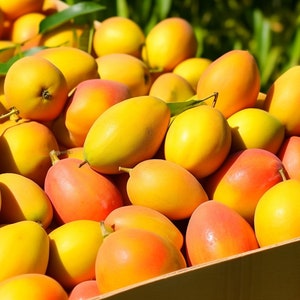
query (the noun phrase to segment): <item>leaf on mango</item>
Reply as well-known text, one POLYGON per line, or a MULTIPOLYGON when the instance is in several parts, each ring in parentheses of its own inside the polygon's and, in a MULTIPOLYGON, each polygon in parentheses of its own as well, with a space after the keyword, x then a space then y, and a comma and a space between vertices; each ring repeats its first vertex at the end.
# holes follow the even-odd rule
POLYGON ((0 76, 2 76, 6 75, 7 72, 13 63, 17 61, 19 59, 25 56, 33 55, 35 53, 41 50, 42 49, 47 48, 44 46, 36 46, 38 47, 33 47, 25 51, 21 52, 21 51, 16 54, 16 55, 12 57, 8 60, 6 62, 0 63, 0 76))
POLYGON ((203 105, 206 100, 210 98, 214 97, 214 104, 217 99, 218 93, 216 92, 203 99, 191 100, 184 101, 178 102, 168 102, 167 105, 169 108, 171 113, 171 117, 173 117, 191 108, 201 105, 203 105))
POLYGON ((86 1, 88 2, 80 2, 73 5, 63 10, 48 16, 40 22, 39 31, 40 35, 50 31, 71 20, 77 17, 81 17, 87 15, 95 13, 106 8, 106 7, 98 4, 94 2, 86 1))

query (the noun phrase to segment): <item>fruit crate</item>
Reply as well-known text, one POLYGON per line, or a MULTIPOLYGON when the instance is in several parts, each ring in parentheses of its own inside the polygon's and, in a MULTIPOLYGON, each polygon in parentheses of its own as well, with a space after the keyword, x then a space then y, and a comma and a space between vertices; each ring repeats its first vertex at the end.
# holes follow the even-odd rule
POLYGON ((178 300, 194 300, 198 299, 213 300, 230 300, 234 299, 251 300, 271 300, 278 299, 291 300, 300 299, 300 237, 286 242, 262 248, 201 265, 191 267, 162 276, 106 294, 91 298, 90 300, 98 300, 102 299, 113 300, 131 300, 135 299, 152 300, 154 299, 159 300, 167 299, 178 300))

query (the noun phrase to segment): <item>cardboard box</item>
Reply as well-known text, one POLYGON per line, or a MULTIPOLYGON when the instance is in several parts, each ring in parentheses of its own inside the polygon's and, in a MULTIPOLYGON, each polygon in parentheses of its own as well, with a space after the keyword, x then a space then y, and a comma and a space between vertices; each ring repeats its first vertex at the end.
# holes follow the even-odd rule
POLYGON ((199 300, 291 300, 300 299, 300 238, 272 246, 266 247, 202 265, 191 267, 146 281, 123 289, 100 296, 92 298, 91 300, 98 300, 102 299, 113 300, 199 300))

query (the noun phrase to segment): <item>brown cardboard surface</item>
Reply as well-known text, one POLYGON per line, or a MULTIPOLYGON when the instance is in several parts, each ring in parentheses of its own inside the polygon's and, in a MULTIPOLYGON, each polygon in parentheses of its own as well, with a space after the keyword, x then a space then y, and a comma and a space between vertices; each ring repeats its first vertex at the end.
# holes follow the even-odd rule
POLYGON ((293 300, 300 299, 300 238, 295 240, 269 247, 263 248, 225 259, 202 265, 191 267, 135 285, 120 290, 116 292, 108 293, 91 299, 95 300, 105 299, 110 300, 161 300, 165 299, 180 300, 275 300, 293 300))

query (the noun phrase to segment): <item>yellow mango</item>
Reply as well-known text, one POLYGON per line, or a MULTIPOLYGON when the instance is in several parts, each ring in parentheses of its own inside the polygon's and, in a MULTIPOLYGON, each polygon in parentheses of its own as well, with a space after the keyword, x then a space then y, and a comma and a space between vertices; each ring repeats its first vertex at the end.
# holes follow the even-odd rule
POLYGON ((51 166, 51 160, 49 154, 50 150, 59 150, 55 136, 49 128, 41 123, 24 119, 16 121, 9 119, 0 125, 0 150, 1 154, 0 163, 0 173, 4 173, 7 172, 20 174, 33 180, 41 186, 43 186, 44 180, 49 167, 51 166))
POLYGON ((0 281, 16 275, 28 273, 34 273, 45 274, 47 267, 49 256, 49 239, 46 231, 36 222, 28 220, 21 221, 11 224, 2 225, 0 228, 0 266, 1 264, 0 273, 0 281))
POLYGON ((181 113, 174 118, 166 134, 164 145, 164 152, 166 160, 172 161, 182 166, 192 173, 196 178, 200 179, 209 175, 218 169, 229 153, 232 139, 230 126, 221 112, 217 109, 209 105, 199 105, 199 106, 189 109, 181 113))
POLYGON ((149 93, 149 95, 161 98, 163 100, 166 102, 178 102, 187 100, 194 96, 195 92, 193 88, 189 82, 184 78, 172 72, 168 72, 162 74, 156 78, 151 87, 149 93))
POLYGON ((254 148, 264 149, 276 154, 278 151, 285 137, 285 127, 277 118, 270 113, 262 109, 257 108, 248 108, 242 109, 230 116, 227 120, 232 132, 232 144, 231 151, 234 152, 245 149, 254 148))
POLYGON ((149 91, 151 84, 151 76, 150 71, 146 64, 140 59, 131 55, 123 53, 112 53, 101 56, 95 59, 98 66, 98 72, 101 79, 111 80, 115 81, 120 82, 128 86, 131 96, 131 97, 142 96, 147 95, 149 91))
POLYGON ((40 43, 44 46, 49 47, 58 47, 62 45, 66 46, 75 47, 79 48, 80 44, 80 38, 83 33, 85 27, 81 25, 77 25, 70 22, 71 23, 66 23, 42 35, 40 43))
POLYGON ((140 96, 127 99, 110 107, 97 118, 90 129, 86 137, 84 145, 84 154, 85 160, 92 168, 101 173, 110 174, 115 174, 119 173, 119 167, 132 167, 143 160, 153 157, 158 150, 163 140, 170 121, 170 111, 166 103, 161 99, 151 96, 140 96))
POLYGON ((0 176, 0 189, 2 201, 2 206, 0 212, 0 223, 12 223, 24 220, 31 220, 39 223, 43 228, 47 228, 51 223, 53 215, 53 210, 52 205, 47 195, 42 188, 34 181, 22 175, 14 173, 2 173, 0 176))
POLYGON ((82 81, 89 79, 94 79, 99 78, 98 70, 98 66, 96 62, 94 57, 88 53, 78 48, 73 47, 69 46, 60 46, 62 47, 46 48, 39 51, 34 54, 45 58, 59 68, 65 77, 68 85, 68 90, 71 91, 82 81))
POLYGON ((263 109, 267 111, 272 115, 278 119, 285 127, 285 131, 287 136, 300 135, 300 126, 299 103, 300 92, 298 84, 300 77, 300 64, 295 66, 291 67, 281 74, 272 84, 266 94, 265 101, 264 99, 263 109))
POLYGON ((149 159, 141 162, 131 169, 127 169, 129 176, 126 187, 129 199, 133 205, 139 205, 151 208, 166 216, 171 220, 181 220, 189 218, 197 207, 203 202, 208 200, 208 197, 204 189, 195 176, 183 167, 176 163, 163 159, 149 159))
POLYGON ((193 57, 196 55, 198 44, 196 36, 192 26, 187 20, 179 17, 170 17, 158 22, 149 32, 146 37, 145 44, 142 50, 142 58, 146 63, 150 69, 163 71, 164 72, 171 72, 179 63, 188 58, 193 57))
POLYGON ((197 85, 200 77, 204 71, 212 62, 210 59, 201 57, 192 57, 186 59, 178 64, 173 70, 174 73, 186 79, 191 85, 194 89, 196 92, 197 88, 197 85))
POLYGON ((109 228, 101 225, 99 222, 91 220, 75 220, 61 225, 49 233, 50 245, 49 261, 48 264, 47 275, 48 275, 56 280, 66 289, 72 289, 74 286, 82 281, 95 278, 95 262, 98 250, 103 240, 104 235, 109 232, 109 228))

